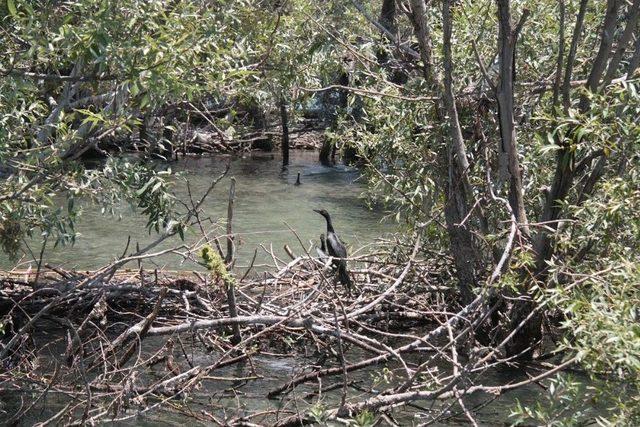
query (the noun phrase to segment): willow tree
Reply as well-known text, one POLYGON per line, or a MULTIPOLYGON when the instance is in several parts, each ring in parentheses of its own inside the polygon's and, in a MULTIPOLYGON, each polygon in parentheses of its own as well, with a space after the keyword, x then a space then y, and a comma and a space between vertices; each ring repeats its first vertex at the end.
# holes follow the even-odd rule
MULTIPOLYGON (((150 152, 162 154, 173 151, 171 138, 176 119, 193 105, 200 111, 210 104, 225 109, 233 116, 236 100, 254 98, 266 108, 273 107, 283 92, 287 98, 302 98, 291 89, 328 74, 316 63, 322 59, 324 70, 331 70, 331 43, 303 21, 310 12, 310 2, 214 1, 180 1, 176 2, 128 0, 116 3, 107 1, 31 2, 16 0, 6 0, 0 3, 1 49, 4 53, 0 58, 0 164, 6 178, 0 181, 0 237, 5 252, 17 254, 25 234, 43 233, 56 243, 74 241, 74 224, 79 212, 73 200, 86 196, 108 208, 122 198, 140 206, 149 219, 149 229, 163 232, 183 225, 165 173, 154 169, 153 164, 120 159, 112 154, 123 148, 121 142, 137 137, 152 145, 150 152), (97 150, 109 159, 98 169, 86 169, 82 160, 83 154, 97 150), (152 136, 150 125, 166 130, 152 136), (102 150, 105 141, 109 142, 107 151, 102 150), (51 195, 62 195, 66 202, 51 195)), ((217 123, 223 134, 232 125, 225 117, 217 123)), ((326 18, 316 15, 318 26, 326 18)))
MULTIPOLYGON (((635 77, 640 56, 637 31, 640 2, 543 1, 539 2, 499 0, 486 2, 416 1, 396 2, 403 14, 384 32, 384 15, 373 23, 374 12, 384 1, 367 8, 357 1, 351 2, 367 25, 360 39, 376 39, 376 33, 394 33, 392 52, 404 61, 410 78, 402 85, 394 84, 384 66, 373 69, 364 52, 354 73, 359 84, 352 92, 369 94, 363 106, 365 121, 345 124, 343 133, 359 150, 367 165, 371 197, 401 208, 395 217, 428 236, 432 246, 447 248, 455 264, 457 285, 462 305, 484 299, 485 305, 476 313, 490 317, 477 332, 481 343, 501 347, 507 357, 526 360, 542 355, 545 349, 567 350, 597 372, 615 373, 637 385, 637 340, 629 327, 617 328, 612 317, 633 325, 637 311, 628 311, 630 301, 639 302, 637 288, 622 285, 620 277, 637 284, 639 239, 636 209, 638 189, 638 100, 635 77), (616 356, 608 356, 593 346, 592 334, 616 343, 616 356), (550 346, 559 333, 564 341, 550 346), (406 54, 410 48, 418 48, 418 55, 406 54), (602 286, 606 280, 614 287, 602 286)), ((621 412, 625 405, 617 399, 621 412)))

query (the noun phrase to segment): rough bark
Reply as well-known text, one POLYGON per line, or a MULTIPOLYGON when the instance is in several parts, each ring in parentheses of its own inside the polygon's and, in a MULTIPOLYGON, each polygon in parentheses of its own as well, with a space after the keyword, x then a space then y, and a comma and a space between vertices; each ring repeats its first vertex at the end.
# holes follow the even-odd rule
POLYGON ((396 7, 395 0, 383 0, 381 10, 379 21, 381 25, 385 27, 389 32, 395 35, 397 34, 396 15, 396 7))
MULTIPOLYGON (((553 257, 552 237, 558 225, 562 210, 561 205, 568 195, 573 186, 576 169, 575 150, 568 144, 563 142, 557 153, 556 162, 556 167, 552 184, 539 221, 545 225, 546 229, 538 233, 535 239, 534 248, 536 255, 536 273, 540 279, 546 275, 547 261, 553 257)), ((528 299, 521 299, 515 302, 509 314, 509 325, 511 329, 523 324, 506 347, 508 356, 530 359, 533 354, 534 347, 540 342, 542 318, 540 313, 532 314, 536 306, 535 301, 528 299)), ((602 31, 600 47, 586 83, 586 88, 591 91, 597 91, 611 51, 614 31, 617 25, 617 14, 620 4, 619 0, 608 0, 602 31)), ((596 183, 604 172, 604 161, 601 157, 583 189, 581 198, 593 191, 596 183)), ((576 29, 572 43, 572 51, 569 56, 568 70, 566 76, 570 76, 570 68, 573 61, 574 47, 580 31, 576 29)), ((590 107, 589 98, 583 94, 580 100, 579 107, 582 112, 586 112, 590 107)), ((568 97, 565 93, 565 107, 568 107, 568 97)), ((579 15, 577 27, 581 26, 581 19, 579 15)))
MULTIPOLYGON (((602 30, 600 47, 596 56, 593 62, 592 68, 587 80, 586 87, 590 92, 597 92, 601 77, 605 70, 610 54, 618 21, 618 13, 622 0, 607 0, 607 6, 602 30)), ((590 106, 588 95, 582 95, 579 104, 579 109, 583 112, 588 110, 590 106)))
POLYGON ((440 94, 441 101, 436 104, 436 117, 438 121, 448 123, 449 138, 446 142, 446 148, 442 156, 446 174, 442 184, 445 188, 445 217, 450 243, 450 250, 456 266, 456 273, 463 302, 469 301, 472 296, 471 289, 477 285, 476 269, 478 256, 469 223, 462 224, 469 212, 467 197, 473 195, 467 176, 469 164, 458 115, 453 88, 453 69, 451 47, 452 22, 451 17, 451 0, 445 0, 443 6, 443 48, 444 84, 440 82, 437 76, 433 73, 432 58, 432 45, 430 29, 427 19, 427 5, 430 1, 420 0, 411 0, 411 19, 418 42, 423 68, 423 76, 429 85, 433 86, 440 94))
MULTIPOLYGON (((397 15, 396 0, 383 0, 382 2, 380 16, 378 21, 383 27, 387 29, 389 33, 393 35, 393 40, 397 41, 398 32, 397 23, 397 15)), ((389 80, 393 83, 402 85, 406 83, 408 79, 408 73, 403 67, 399 67, 393 63, 398 61, 392 61, 390 56, 384 49, 380 49, 377 54, 378 63, 389 71, 389 80)))
POLYGON ((420 57, 423 63, 423 75, 426 81, 430 84, 436 83, 436 78, 433 73, 432 58, 432 45, 427 18, 426 5, 425 0, 411 0, 411 4, 412 14, 411 19, 418 42, 420 53, 420 57))
POLYGON ((635 50, 630 60, 627 71, 627 75, 631 77, 634 75, 640 64, 640 33, 636 37, 635 50))

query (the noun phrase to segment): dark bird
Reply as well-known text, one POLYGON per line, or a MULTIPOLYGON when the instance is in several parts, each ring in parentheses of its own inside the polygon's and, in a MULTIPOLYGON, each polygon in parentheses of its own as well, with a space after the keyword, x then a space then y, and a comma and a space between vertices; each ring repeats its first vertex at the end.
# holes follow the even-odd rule
POLYGON ((351 293, 351 287, 352 283, 347 271, 347 251, 345 245, 340 240, 334 229, 330 215, 325 209, 317 210, 313 209, 325 218, 327 226, 326 238, 321 234, 321 248, 323 252, 334 258, 333 265, 338 269, 338 277, 341 283, 346 287, 348 292, 351 293))
POLYGON ((326 246, 326 239, 324 233, 320 233, 320 248, 317 249, 318 256, 322 259, 326 259, 328 256, 326 246))
POLYGON ((300 172, 297 172, 297 177, 296 181, 294 185, 298 186, 301 185, 301 181, 300 180, 301 176, 300 172))

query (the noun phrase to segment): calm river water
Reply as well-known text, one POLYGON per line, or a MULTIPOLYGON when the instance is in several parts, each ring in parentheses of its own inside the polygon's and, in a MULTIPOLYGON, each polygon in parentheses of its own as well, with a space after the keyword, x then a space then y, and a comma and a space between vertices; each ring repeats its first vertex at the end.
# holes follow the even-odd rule
MULTIPOLYGON (((255 249, 258 249, 257 263, 273 263, 270 255, 260 248, 272 246, 275 254, 289 260, 282 247, 286 244, 297 254, 305 253, 291 229, 295 231, 308 249, 311 240, 318 241, 320 233, 325 231, 324 219, 312 210, 323 208, 331 213, 337 231, 348 246, 355 249, 394 229, 393 224, 381 222, 384 213, 368 209, 360 196, 363 188, 357 170, 343 166, 327 167, 318 164, 318 153, 296 150, 291 152, 289 171, 281 172, 281 158, 273 154, 256 153, 232 159, 230 172, 218 185, 203 205, 204 212, 214 221, 203 224, 209 230, 214 231, 213 235, 224 235, 230 177, 236 177, 236 196, 233 225, 236 236, 238 266, 249 264, 255 249), (298 171, 303 185, 294 185, 298 171)), ((137 242, 143 247, 158 237, 155 233, 149 234, 145 228, 146 218, 126 203, 117 207, 115 216, 102 214, 98 206, 85 205, 76 229, 79 234, 75 245, 50 248, 46 251, 45 262, 70 268, 91 269, 101 267, 123 253, 129 235, 132 250, 137 242)), ((230 159, 228 155, 197 158, 187 158, 165 165, 181 175, 175 182, 175 192, 178 198, 187 202, 186 179, 196 200, 207 190, 213 179, 221 174, 230 159)), ((183 262, 180 256, 168 255, 144 263, 145 268, 192 269, 195 265, 183 262)), ((37 264, 32 257, 25 257, 19 267, 24 269, 37 264)), ((0 253, 0 268, 12 268, 14 264, 0 253)), ((162 244, 156 250, 172 247, 181 242, 176 238, 162 244)), ((31 239, 30 246, 35 255, 40 252, 39 239, 31 239)), ((187 242, 195 241, 201 236, 196 229, 186 235, 187 242)))

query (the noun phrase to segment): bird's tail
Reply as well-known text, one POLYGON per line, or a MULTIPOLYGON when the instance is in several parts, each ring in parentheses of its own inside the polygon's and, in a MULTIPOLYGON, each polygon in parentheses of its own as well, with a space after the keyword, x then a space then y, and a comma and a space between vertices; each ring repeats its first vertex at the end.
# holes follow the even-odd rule
POLYGON ((347 271, 346 267, 346 263, 340 263, 338 267, 338 277, 341 283, 346 287, 349 294, 351 293, 352 283, 351 279, 347 271))

